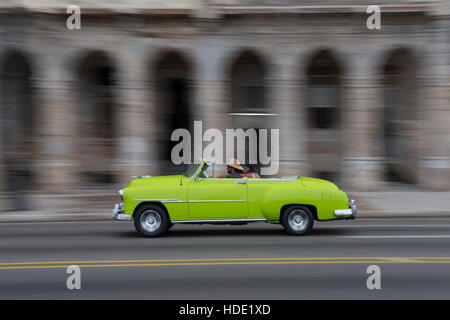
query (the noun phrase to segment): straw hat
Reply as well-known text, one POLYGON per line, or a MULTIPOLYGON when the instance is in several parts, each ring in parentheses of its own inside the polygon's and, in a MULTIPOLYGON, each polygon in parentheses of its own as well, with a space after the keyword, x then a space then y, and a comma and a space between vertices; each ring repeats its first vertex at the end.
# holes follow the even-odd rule
POLYGON ((232 157, 228 163, 226 163, 226 167, 227 166, 243 171, 244 171, 244 169, 241 165, 237 159, 233 158, 232 157))

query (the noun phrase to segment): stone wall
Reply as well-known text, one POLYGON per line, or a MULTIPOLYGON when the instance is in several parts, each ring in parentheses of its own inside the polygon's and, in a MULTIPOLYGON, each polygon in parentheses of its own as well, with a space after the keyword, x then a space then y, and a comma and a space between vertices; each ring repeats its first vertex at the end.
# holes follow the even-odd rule
MULTIPOLYGON (((9 55, 20 53, 28 60, 32 73, 34 120, 33 176, 32 191, 40 193, 88 193, 80 178, 80 137, 78 116, 80 96, 78 72, 80 61, 93 52, 100 51, 107 55, 114 69, 114 133, 118 152, 113 160, 115 183, 99 186, 95 190, 112 190, 125 184, 132 175, 164 173, 164 165, 158 162, 158 128, 166 126, 157 116, 161 111, 155 99, 155 63, 168 52, 177 52, 189 65, 191 119, 202 120, 204 128, 232 128, 230 85, 230 68, 241 52, 249 51, 260 57, 265 71, 264 87, 267 107, 265 112, 274 116, 261 117, 265 127, 280 129, 280 175, 315 175, 308 150, 310 131, 307 117, 308 65, 314 55, 323 50, 331 52, 340 69, 340 125, 336 134, 339 141, 339 152, 328 155, 337 158, 338 184, 345 188, 360 190, 384 189, 393 186, 384 175, 386 161, 383 140, 383 66, 388 56, 397 49, 406 49, 414 58, 416 87, 413 92, 417 114, 413 133, 417 162, 417 186, 446 191, 450 188, 450 60, 450 19, 448 10, 442 5, 425 1, 419 5, 397 0, 395 10, 386 8, 382 16, 382 30, 367 30, 364 3, 348 3, 344 9, 334 8, 325 3, 313 9, 306 4, 296 9, 281 6, 277 8, 229 8, 222 3, 213 1, 203 12, 195 2, 181 1, 183 5, 163 11, 125 10, 82 12, 82 30, 67 30, 65 22, 68 15, 60 10, 45 10, 41 8, 64 8, 64 2, 47 1, 48 5, 37 8, 26 5, 19 9, 2 5, 0 12, 0 62, 4 63, 9 55)), ((0 179, 6 196, 10 190, 6 177, 7 168, 2 161, 0 179)))

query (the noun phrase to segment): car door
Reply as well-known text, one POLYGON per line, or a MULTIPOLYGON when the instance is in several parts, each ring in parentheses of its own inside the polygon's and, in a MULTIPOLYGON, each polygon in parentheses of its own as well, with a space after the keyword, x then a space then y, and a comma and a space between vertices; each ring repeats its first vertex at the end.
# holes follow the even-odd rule
POLYGON ((238 178, 234 179, 226 178, 198 178, 192 180, 188 187, 188 192, 189 214, 191 219, 238 219, 248 217, 247 196, 247 191, 246 178, 238 178))

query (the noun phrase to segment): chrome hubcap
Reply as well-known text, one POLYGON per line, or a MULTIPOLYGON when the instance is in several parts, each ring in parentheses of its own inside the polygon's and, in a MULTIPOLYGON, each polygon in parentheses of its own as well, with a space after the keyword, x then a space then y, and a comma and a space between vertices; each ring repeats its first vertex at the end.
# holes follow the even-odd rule
POLYGON ((148 232, 153 232, 159 229, 161 225, 161 218, 160 214, 156 211, 152 210, 147 210, 142 214, 140 219, 140 223, 143 229, 148 232))
POLYGON ((309 218, 307 214, 302 210, 294 210, 289 214, 288 219, 289 226, 294 230, 296 231, 300 231, 304 230, 307 226, 309 221, 309 218))

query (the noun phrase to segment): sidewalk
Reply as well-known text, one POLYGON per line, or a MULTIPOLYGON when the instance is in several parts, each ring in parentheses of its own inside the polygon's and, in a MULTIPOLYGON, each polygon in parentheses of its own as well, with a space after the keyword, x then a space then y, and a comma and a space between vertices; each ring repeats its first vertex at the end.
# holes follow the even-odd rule
POLYGON ((446 217, 450 218, 450 192, 424 191, 413 191, 409 190, 405 191, 395 190, 390 191, 370 192, 349 192, 349 197, 355 199, 357 203, 358 211, 357 218, 384 218, 390 217, 394 218, 411 217, 431 218, 442 217, 446 217))
POLYGON ((20 211, 0 212, 0 223, 17 222, 53 222, 76 221, 112 221, 112 209, 110 210, 99 210, 91 212, 83 213, 74 213, 60 212, 60 213, 48 211, 20 211))
MULTIPOLYGON (((349 192, 349 197, 355 199, 358 207, 357 219, 366 218, 450 218, 450 192, 416 191, 395 191, 365 192, 349 192)), ((5 222, 12 222, 77 221, 111 221, 113 203, 98 206, 90 210, 85 208, 77 211, 73 209, 60 209, 24 211, 0 212, 0 223, 5 222)))

